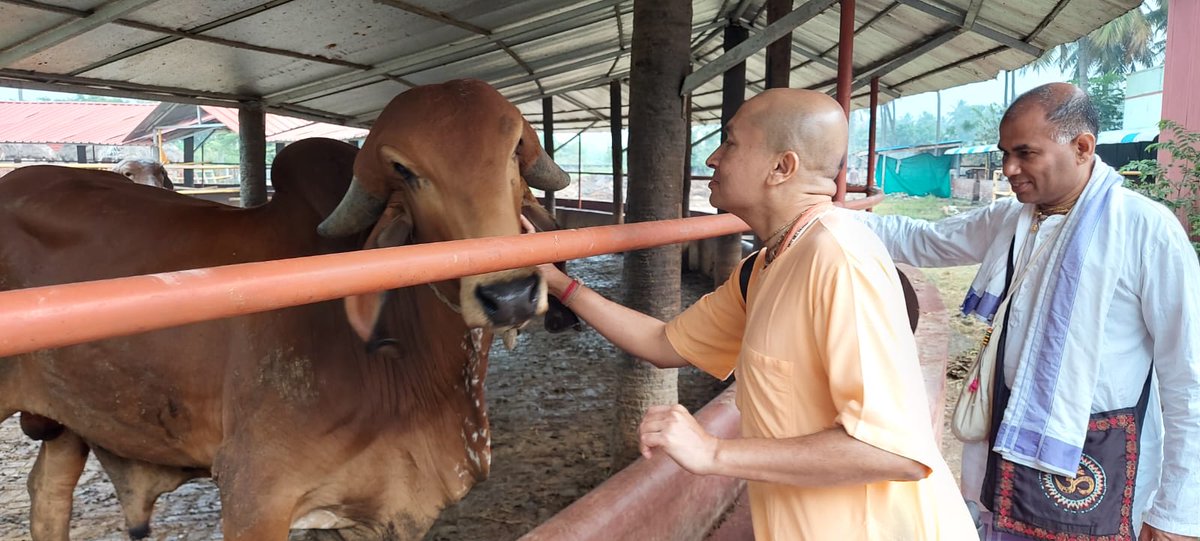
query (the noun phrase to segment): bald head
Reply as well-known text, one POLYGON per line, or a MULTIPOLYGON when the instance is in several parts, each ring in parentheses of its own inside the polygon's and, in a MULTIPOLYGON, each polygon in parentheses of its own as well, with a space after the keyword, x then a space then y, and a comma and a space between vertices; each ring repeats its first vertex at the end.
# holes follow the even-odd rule
POLYGON ((799 157, 802 167, 812 174, 828 178, 836 177, 844 162, 847 149, 847 121, 841 106, 832 98, 824 93, 801 89, 777 88, 767 90, 747 102, 742 108, 748 115, 753 123, 763 131, 766 145, 776 152, 794 151, 799 157))
POLYGON ((1068 83, 1050 83, 1035 88, 1019 96, 1005 113, 1002 122, 1008 121, 1034 109, 1038 109, 1043 112, 1047 121, 1053 126, 1054 132, 1052 136, 1059 144, 1066 144, 1085 132, 1096 136, 1099 131, 1099 116, 1097 110, 1087 94, 1077 87, 1068 83))

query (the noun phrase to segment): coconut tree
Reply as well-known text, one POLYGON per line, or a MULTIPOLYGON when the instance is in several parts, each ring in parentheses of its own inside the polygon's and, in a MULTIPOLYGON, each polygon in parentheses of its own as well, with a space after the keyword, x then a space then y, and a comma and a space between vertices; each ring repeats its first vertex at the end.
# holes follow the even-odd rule
POLYGON ((1074 42, 1061 45, 1050 50, 1025 68, 1040 71, 1055 66, 1067 73, 1074 73, 1078 85, 1086 92, 1090 76, 1094 73, 1114 73, 1127 74, 1138 69, 1155 64, 1163 51, 1164 41, 1159 37, 1165 34, 1167 11, 1167 0, 1149 0, 1139 8, 1130 11, 1074 42))

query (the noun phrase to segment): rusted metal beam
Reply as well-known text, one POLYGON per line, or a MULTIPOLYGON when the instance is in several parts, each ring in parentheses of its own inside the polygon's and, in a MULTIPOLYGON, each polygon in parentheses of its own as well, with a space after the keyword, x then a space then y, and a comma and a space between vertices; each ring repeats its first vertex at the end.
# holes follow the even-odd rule
POLYGON ((530 234, 415 245, 156 274, 0 292, 0 357, 211 320, 342 298, 350 296, 513 268, 671 244, 747 230, 746 224, 731 214, 530 234))
MULTIPOLYGON (((855 0, 840 0, 838 62, 838 82, 836 92, 836 98, 843 110, 848 122, 851 110, 851 86, 854 75, 853 58, 855 11, 856 4, 855 0)), ((848 159, 837 174, 834 201, 845 201, 848 159)))
POLYGON ((870 89, 870 115, 868 137, 868 160, 866 178, 866 191, 869 192, 874 185, 876 152, 876 140, 878 108, 879 78, 871 78, 870 89))

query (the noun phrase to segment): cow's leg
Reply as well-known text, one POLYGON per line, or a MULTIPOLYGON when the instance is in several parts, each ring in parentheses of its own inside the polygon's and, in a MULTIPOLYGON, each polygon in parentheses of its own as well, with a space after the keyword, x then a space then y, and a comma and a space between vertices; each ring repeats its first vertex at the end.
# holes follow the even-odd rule
POLYGON ((237 459, 256 456, 252 453, 233 453, 223 450, 218 456, 213 469, 214 478, 219 488, 222 511, 222 528, 225 541, 286 541, 289 534, 293 511, 303 491, 297 491, 280 481, 281 467, 288 467, 276 461, 270 461, 265 457, 260 461, 234 463, 237 459))
POLYGON ((114 485, 125 518, 129 536, 134 540, 146 538, 150 533, 150 520, 156 500, 160 495, 174 490, 187 481, 204 474, 194 470, 156 465, 119 456, 98 447, 93 447, 93 451, 114 485))
POLYGON ((70 521, 73 491, 84 468, 89 447, 80 437, 70 430, 65 430, 54 439, 43 441, 28 482, 31 505, 31 536, 34 541, 65 541, 69 539, 70 521))

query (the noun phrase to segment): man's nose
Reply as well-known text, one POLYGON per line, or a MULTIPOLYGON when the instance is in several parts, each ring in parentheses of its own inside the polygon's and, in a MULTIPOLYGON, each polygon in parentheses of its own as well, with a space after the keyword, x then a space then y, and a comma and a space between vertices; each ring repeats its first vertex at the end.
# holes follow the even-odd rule
POLYGON ((1002 163, 1002 171, 1006 177, 1014 177, 1020 173, 1020 167, 1017 165, 1016 160, 1009 157, 1005 157, 1002 163))

